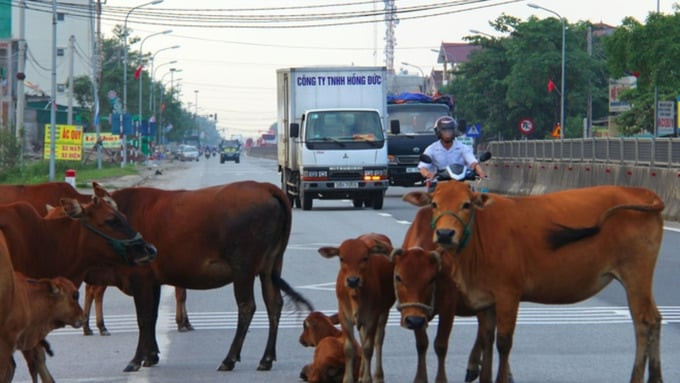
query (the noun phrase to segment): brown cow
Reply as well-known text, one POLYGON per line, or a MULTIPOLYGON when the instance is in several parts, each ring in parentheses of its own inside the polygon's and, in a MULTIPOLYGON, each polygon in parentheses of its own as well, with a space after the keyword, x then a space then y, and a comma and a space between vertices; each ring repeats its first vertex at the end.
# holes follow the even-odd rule
POLYGON ((325 258, 337 257, 341 260, 336 282, 336 293, 339 305, 339 320, 346 338, 344 346, 345 356, 345 373, 343 382, 353 382, 354 360, 354 326, 358 327, 362 349, 359 382, 371 382, 371 360, 374 348, 376 353, 376 365, 374 379, 378 382, 384 381, 384 373, 382 363, 382 348, 386 323, 389 315, 389 311, 395 300, 393 279, 393 267, 388 257, 392 249, 391 241, 385 235, 371 233, 362 235, 357 238, 343 241, 340 247, 321 247, 318 251, 325 258))
POLYGON ((155 262, 142 268, 118 268, 117 274, 128 286, 134 298, 140 332, 136 353, 124 371, 137 371, 141 365, 150 366, 158 363, 158 347, 155 336, 161 285, 166 284, 193 289, 212 289, 234 282, 234 291, 238 307, 238 326, 228 353, 218 368, 223 371, 232 370, 240 357, 240 352, 255 310, 254 289, 255 278, 259 276, 269 320, 269 337, 257 370, 270 370, 276 357, 275 349, 279 320, 283 302, 281 292, 312 310, 311 304, 285 282, 281 277, 283 257, 289 238, 292 221, 291 207, 285 194, 274 184, 245 181, 195 190, 179 190, 169 191, 145 187, 121 189, 111 193, 120 209, 126 213, 130 221, 158 246, 159 256, 155 262))
MULTIPOLYGON (((19 201, 25 201, 32 205, 40 214, 45 216, 60 217, 64 215, 63 210, 58 209, 54 213, 50 213, 52 206, 58 206, 61 198, 73 198, 82 203, 88 203, 93 197, 88 194, 81 194, 67 182, 49 182, 35 185, 0 185, 0 204, 7 204, 19 201)), ((83 328, 84 335, 93 335, 89 322, 91 306, 95 302, 96 322, 100 335, 110 335, 104 323, 103 310, 103 298, 107 284, 117 286, 124 290, 125 287, 116 282, 120 279, 115 274, 115 270, 109 267, 92 270, 85 275, 84 280, 87 284, 85 288, 85 299, 84 303, 85 321, 83 328)), ((176 302, 178 331, 194 330, 189 321, 186 309, 186 291, 181 288, 176 288, 177 304, 176 302)))
POLYGON ((43 347, 43 339, 53 330, 69 325, 75 328, 79 328, 85 318, 81 307, 78 303, 78 290, 70 280, 62 277, 35 280, 28 278, 21 273, 15 271, 15 295, 12 304, 12 312, 2 331, 3 335, 9 339, 14 339, 15 350, 23 351, 28 364, 31 377, 35 383, 39 374, 42 382, 53 382, 54 380, 46 367, 44 356, 44 352, 36 352, 36 348, 41 351, 43 347))
MULTIPOLYGON (((299 340, 304 347, 315 347, 313 362, 304 366, 300 374, 301 379, 314 383, 341 383, 344 375, 345 363, 344 347, 345 337, 342 331, 334 326, 333 318, 338 321, 337 314, 330 318, 321 312, 315 311, 307 316, 303 323, 303 331, 299 340)), ((355 354, 354 369, 354 379, 358 379, 360 359, 360 345, 355 340, 354 345, 355 354)))
POLYGON ((569 190, 538 196, 508 198, 500 195, 477 193, 460 183, 441 183, 432 194, 414 192, 407 194, 407 200, 419 206, 431 205, 433 209, 434 241, 455 252, 454 279, 473 308, 496 307, 497 347, 500 357, 497 382, 507 383, 509 378, 509 357, 520 300, 553 304, 575 303, 595 295, 614 279, 619 279, 626 291, 635 329, 636 353, 630 383, 643 383, 647 366, 649 383, 661 383, 660 333, 661 317, 652 293, 653 274, 662 238, 663 222, 661 214, 665 204, 651 190, 628 187, 604 186, 569 190))
POLYGON ((15 366, 13 358, 13 343, 5 341, 4 333, 5 323, 9 320, 12 309, 12 303, 14 299, 15 290, 14 273, 11 259, 4 235, 0 231, 0 382, 10 382, 14 375, 15 366))
POLYGON ((429 341, 426 330, 428 322, 438 314, 439 322, 434 347, 438 360, 436 382, 447 382, 445 363, 450 335, 455 315, 464 316, 478 315, 478 334, 468 360, 465 382, 472 382, 479 376, 481 382, 492 382, 492 350, 495 326, 492 309, 477 313, 466 305, 460 295, 453 279, 453 260, 450 254, 431 251, 436 247, 433 241, 432 216, 432 208, 424 207, 419 209, 405 236, 401 249, 395 249, 390 257, 394 265, 394 283, 398 309, 401 314, 401 327, 414 330, 418 360, 415 382, 428 382, 426 356, 429 341), (482 366, 480 375, 480 361, 482 366))

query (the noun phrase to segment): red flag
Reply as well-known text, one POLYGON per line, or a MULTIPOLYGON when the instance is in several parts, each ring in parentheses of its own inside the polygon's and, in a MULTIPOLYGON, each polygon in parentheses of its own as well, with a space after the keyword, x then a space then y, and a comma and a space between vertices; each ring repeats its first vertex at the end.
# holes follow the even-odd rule
POLYGON ((139 65, 135 71, 134 74, 134 78, 138 80, 140 78, 143 67, 143 65, 139 65))
POLYGON ((549 79, 547 86, 548 92, 551 93, 556 88, 554 82, 553 83, 552 79, 549 79))

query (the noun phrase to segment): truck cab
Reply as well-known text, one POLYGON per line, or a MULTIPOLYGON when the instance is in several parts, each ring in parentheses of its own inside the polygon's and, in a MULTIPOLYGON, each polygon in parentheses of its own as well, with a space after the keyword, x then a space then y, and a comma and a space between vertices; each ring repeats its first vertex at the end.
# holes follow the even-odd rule
POLYGON ((417 93, 403 93, 396 96, 387 97, 387 110, 390 123, 390 132, 388 144, 388 168, 390 185, 397 186, 416 186, 422 184, 423 179, 417 167, 420 156, 428 145, 437 140, 434 131, 434 124, 437 119, 443 116, 451 116, 452 103, 450 97, 432 97, 417 93))

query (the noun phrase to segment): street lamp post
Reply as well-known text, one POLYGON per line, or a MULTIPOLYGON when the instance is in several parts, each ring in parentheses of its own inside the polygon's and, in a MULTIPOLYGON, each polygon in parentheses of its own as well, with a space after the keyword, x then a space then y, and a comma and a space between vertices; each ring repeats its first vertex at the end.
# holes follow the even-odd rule
POLYGON ((401 62, 402 65, 409 66, 415 68, 420 72, 423 79, 423 87, 422 92, 425 93, 426 93, 426 80, 424 72, 420 67, 406 62, 401 62))
POLYGON ((160 49, 155 52, 150 59, 150 72, 151 79, 149 89, 149 109, 153 115, 155 105, 154 100, 154 89, 155 69, 156 71, 155 64, 155 58, 157 54, 163 51, 172 49, 176 49, 180 48, 180 45, 173 46, 160 49))
POLYGON ((148 5, 155 5, 163 2, 163 0, 155 0, 131 8, 127 13, 124 19, 123 33, 124 43, 123 81, 123 112, 120 117, 120 126, 122 138, 123 152, 123 157, 121 165, 123 168, 126 164, 127 160, 127 145, 124 132, 124 116, 127 112, 127 73, 128 69, 127 56, 127 38, 128 34, 127 25, 128 19, 131 13, 135 10, 148 5))
POLYGON ((566 30, 566 26, 565 19, 561 15, 554 11, 550 9, 537 5, 538 4, 529 3, 528 6, 537 9, 541 9, 557 16, 560 20, 562 24, 562 47, 561 70, 561 91, 560 98, 561 96, 560 111, 560 139, 564 139, 564 128, 565 130, 564 122, 565 92, 565 61, 566 57, 565 53, 566 41, 565 36, 566 30))
MULTIPOLYGON (((141 71, 138 80, 138 109, 139 119, 138 123, 140 128, 143 120, 142 101, 142 74, 141 71)), ((138 68, 142 66, 143 46, 144 42, 149 38, 155 36, 163 34, 168 34, 172 32, 172 30, 167 30, 151 34, 146 37, 141 41, 140 46, 138 61, 138 68)), ((141 139, 140 142, 141 145, 141 139)))

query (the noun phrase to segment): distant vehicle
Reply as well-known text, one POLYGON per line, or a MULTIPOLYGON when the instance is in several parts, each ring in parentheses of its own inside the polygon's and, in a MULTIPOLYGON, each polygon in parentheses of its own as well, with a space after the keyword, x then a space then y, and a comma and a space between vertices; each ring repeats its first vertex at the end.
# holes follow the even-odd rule
POLYGON ((196 146, 190 145, 183 145, 180 149, 179 155, 179 159, 182 161, 199 161, 200 154, 196 146))
POLYGON ((220 144, 220 163, 223 163, 227 161, 233 161, 236 163, 240 163, 241 144, 239 140, 233 139, 235 140, 223 140, 220 144))

